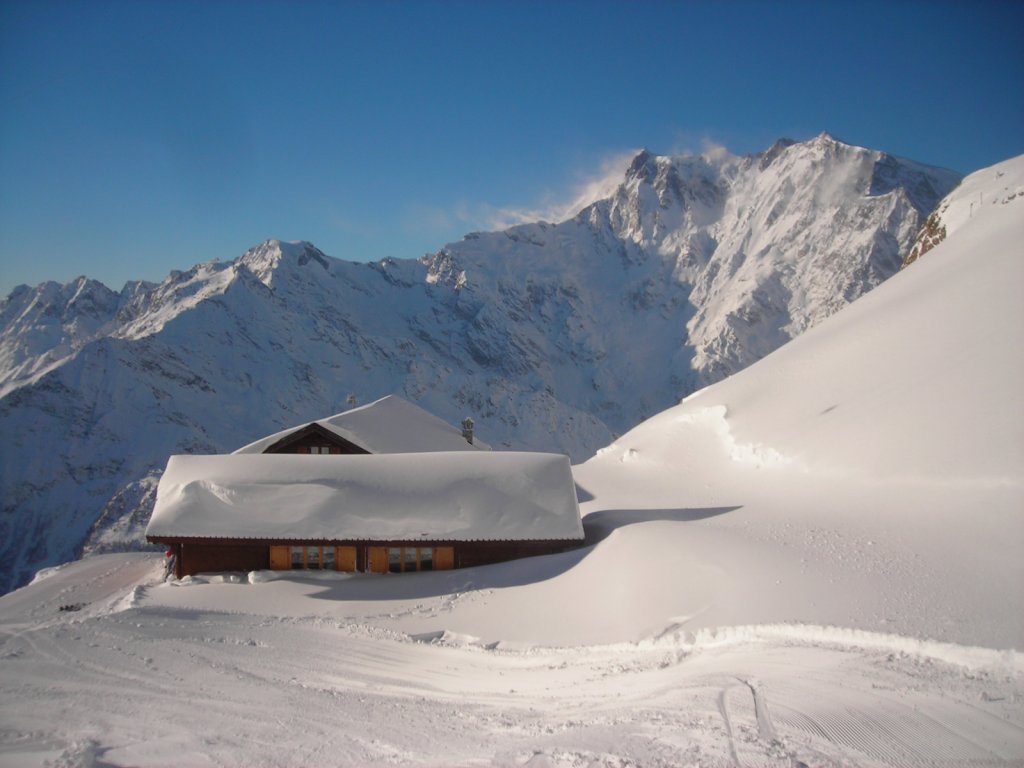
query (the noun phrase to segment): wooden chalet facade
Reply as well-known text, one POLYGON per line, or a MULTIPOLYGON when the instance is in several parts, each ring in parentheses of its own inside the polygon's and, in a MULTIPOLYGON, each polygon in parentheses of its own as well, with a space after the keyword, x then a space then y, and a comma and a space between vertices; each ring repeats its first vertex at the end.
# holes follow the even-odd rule
POLYGON ((330 570, 381 574, 461 568, 562 551, 582 545, 583 533, 569 461, 565 456, 489 451, 486 446, 406 401, 391 397, 355 411, 272 435, 226 456, 172 456, 157 491, 157 502, 146 534, 149 541, 168 545, 176 554, 176 577, 205 572, 271 570, 330 570), (409 448, 408 452, 376 453, 370 447, 409 448), (422 439, 433 430, 432 441, 422 439))
POLYGON ((269 445, 263 452, 269 454, 315 454, 355 455, 371 453, 367 449, 329 430, 317 423, 313 423, 295 430, 269 445))
POLYGON ((202 573, 237 571, 242 572, 265 570, 331 570, 340 572, 381 574, 454 569, 492 564, 521 558, 568 551, 583 545, 582 535, 578 540, 532 540, 496 542, 431 541, 427 547, 423 541, 386 540, 369 542, 313 540, 283 543, 270 539, 203 538, 171 536, 146 536, 149 541, 167 545, 176 555, 175 578, 202 573))

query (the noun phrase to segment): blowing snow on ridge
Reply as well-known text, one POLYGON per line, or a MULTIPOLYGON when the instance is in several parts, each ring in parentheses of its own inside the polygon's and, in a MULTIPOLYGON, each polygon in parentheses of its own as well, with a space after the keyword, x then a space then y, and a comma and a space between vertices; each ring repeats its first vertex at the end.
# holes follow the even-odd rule
POLYGON ((214 261, 169 275, 161 284, 130 283, 119 293, 84 278, 65 286, 18 287, 0 304, 0 423, 6 435, 0 481, 3 497, 2 589, 22 584, 40 567, 74 558, 85 548, 132 546, 152 502, 155 478, 170 453, 229 451, 265 433, 340 411, 350 394, 362 403, 394 391, 453 423, 471 414, 483 439, 495 446, 563 451, 580 461, 636 424, 695 390, 743 369, 892 276, 932 207, 959 181, 954 174, 849 145, 824 134, 804 143, 781 141, 762 154, 739 157, 720 151, 700 156, 637 155, 616 190, 564 222, 523 224, 500 232, 474 233, 422 259, 357 264, 330 258, 308 243, 266 242, 231 262, 214 261))

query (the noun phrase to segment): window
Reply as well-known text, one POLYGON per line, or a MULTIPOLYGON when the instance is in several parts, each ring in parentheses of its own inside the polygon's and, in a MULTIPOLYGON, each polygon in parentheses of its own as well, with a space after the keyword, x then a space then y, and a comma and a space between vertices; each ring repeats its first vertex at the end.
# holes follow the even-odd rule
POLYGON ((449 569, 453 567, 452 548, 448 547, 437 548, 425 547, 391 547, 387 549, 388 559, 388 571, 392 573, 423 571, 429 571, 442 568, 449 569), (442 562, 435 565, 435 552, 448 553, 447 566, 442 562))
MULTIPOLYGON (((447 570, 454 567, 454 547, 393 547, 367 546, 361 567, 371 573, 407 573, 419 571, 447 570)), ((335 570, 345 572, 355 572, 360 564, 359 547, 351 545, 327 546, 275 546, 270 547, 270 562, 272 570, 335 570)))
POLYGON ((292 570, 301 569, 334 569, 335 555, 335 547, 309 546, 291 546, 291 566, 292 570))
POLYGON ((393 547, 388 549, 388 570, 392 573, 398 573, 402 572, 402 548, 398 547, 393 547))

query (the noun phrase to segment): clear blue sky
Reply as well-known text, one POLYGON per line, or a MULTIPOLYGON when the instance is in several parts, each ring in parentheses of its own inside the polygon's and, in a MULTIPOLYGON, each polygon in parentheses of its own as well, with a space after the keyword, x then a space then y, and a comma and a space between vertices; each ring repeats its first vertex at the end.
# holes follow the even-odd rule
POLYGON ((850 142, 966 173, 1024 152, 1024 3, 1016 2, 528 2, 144 2, 60 2, 0 0, 0 295, 17 285, 88 274, 118 290, 126 279, 156 279, 210 258, 231 259, 265 238, 310 239, 330 255, 356 261, 418 257, 470 232, 514 220, 517 212, 556 209, 630 150, 646 147, 657 153, 697 151, 709 140, 738 153, 761 151, 781 135, 804 140, 824 130, 850 142))

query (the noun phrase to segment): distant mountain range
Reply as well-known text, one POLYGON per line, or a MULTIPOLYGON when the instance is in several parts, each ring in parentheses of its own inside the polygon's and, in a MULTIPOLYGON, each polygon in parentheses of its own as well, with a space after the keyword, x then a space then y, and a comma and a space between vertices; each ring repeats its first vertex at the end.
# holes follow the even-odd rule
POLYGON ((473 233, 423 259, 356 264, 331 258, 309 243, 265 242, 232 261, 204 263, 154 284, 133 281, 117 292, 84 277, 65 285, 19 286, 0 305, 0 488, 2 492, 0 590, 23 584, 36 569, 95 550, 138 545, 160 471, 171 453, 227 452, 263 435, 395 392, 453 423, 472 415, 481 438, 494 446, 559 451, 582 460, 626 430, 689 393, 741 370, 870 290, 898 270, 930 212, 960 179, 952 173, 847 144, 824 134, 804 143, 781 141, 757 155, 659 156, 637 153, 615 192, 560 223, 537 222, 491 233, 473 233))

